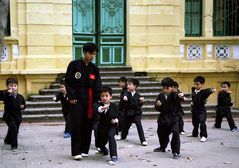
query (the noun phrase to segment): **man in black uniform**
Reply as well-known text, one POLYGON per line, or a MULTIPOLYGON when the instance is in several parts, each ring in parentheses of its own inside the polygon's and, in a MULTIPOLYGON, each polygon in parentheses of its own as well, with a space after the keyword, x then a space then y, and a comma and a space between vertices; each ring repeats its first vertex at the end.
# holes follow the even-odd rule
POLYGON ((87 157, 88 155, 90 145, 91 141, 91 135, 93 127, 93 103, 98 101, 100 98, 101 80, 99 72, 98 67, 91 62, 95 57, 98 50, 97 46, 92 43, 88 43, 83 46, 84 57, 78 60, 71 61, 68 66, 65 78, 68 96, 69 98, 71 117, 71 147, 72 155, 75 160, 79 160, 83 157, 87 157))

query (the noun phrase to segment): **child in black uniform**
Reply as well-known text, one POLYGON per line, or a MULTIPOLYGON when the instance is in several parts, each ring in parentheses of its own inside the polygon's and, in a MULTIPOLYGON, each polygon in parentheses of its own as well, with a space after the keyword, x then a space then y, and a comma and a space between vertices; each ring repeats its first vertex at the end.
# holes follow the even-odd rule
POLYGON ((232 117, 231 111, 231 107, 233 104, 231 102, 231 98, 230 93, 231 95, 231 91, 229 91, 230 87, 230 83, 226 81, 221 83, 221 89, 219 93, 218 94, 218 101, 216 115, 215 124, 215 128, 221 128, 221 124, 223 117, 226 117, 231 131, 237 131, 237 128, 232 117))
MULTIPOLYGON (((183 128, 184 128, 184 123, 183 118, 184 112, 180 101, 177 105, 178 106, 177 108, 178 112, 177 112, 178 114, 179 120, 178 124, 179 122, 179 132, 181 135, 185 135, 185 132, 183 128)), ((174 83, 174 90, 175 92, 179 92, 180 94, 179 87, 179 86, 177 82, 175 80, 174 83)), ((185 101, 186 98, 184 97, 183 96, 182 101, 185 101)))
POLYGON ((173 89, 174 84, 174 80, 168 77, 167 77, 162 80, 162 82, 163 92, 159 94, 156 100, 155 105, 155 109, 160 112, 157 122, 158 122, 158 127, 157 131, 160 145, 161 146, 155 149, 154 148, 154 152, 165 152, 165 150, 169 142, 169 135, 172 133, 171 147, 173 156, 174 159, 178 159, 180 155, 180 138, 179 131, 178 116, 177 111, 178 113, 178 105, 183 97, 183 93, 181 93, 175 92, 174 87, 173 89))
POLYGON ((116 142, 114 137, 116 133, 118 122, 119 112, 118 108, 115 104, 110 102, 112 97, 112 89, 109 87, 104 86, 106 87, 102 87, 101 94, 101 103, 97 104, 94 108, 98 111, 100 118, 99 117, 99 122, 97 130, 96 145, 96 146, 101 149, 98 151, 104 155, 108 155, 108 150, 105 146, 109 141, 109 147, 111 160, 109 162, 110 166, 111 165, 115 164, 118 160, 117 151, 117 147, 116 142))
POLYGON ((63 81, 61 81, 60 88, 60 93, 57 94, 53 99, 53 100, 57 102, 60 101, 61 101, 62 106, 62 110, 65 121, 65 125, 64 138, 70 138, 71 136, 70 118, 70 116, 69 105, 67 93, 65 85, 65 82, 63 81))
MULTIPOLYGON (((119 86, 122 88, 120 95, 119 108, 120 113, 119 122, 118 131, 121 132, 123 128, 124 124, 125 113, 126 109, 126 103, 123 99, 124 96, 127 92, 127 81, 126 77, 122 76, 118 81, 119 86)), ((119 137, 115 139, 120 139, 120 137, 119 137)))
POLYGON ((3 101, 4 101, 4 110, 3 119, 6 123, 8 126, 8 131, 5 139, 4 142, 11 145, 11 148, 14 152, 17 151, 18 143, 17 137, 18 135, 20 123, 22 122, 22 116, 21 112, 25 109, 25 101, 24 97, 20 94, 18 92, 18 83, 17 79, 13 78, 8 78, 6 81, 7 90, 0 91, 0 100, 3 101))
POLYGON ((144 97, 141 97, 139 93, 135 90, 137 89, 139 85, 139 81, 136 79, 132 79, 128 80, 127 88, 128 92, 126 92, 123 98, 123 99, 127 104, 125 109, 126 109, 125 121, 123 131, 122 129, 121 139, 126 139, 130 127, 134 122, 136 125, 137 129, 142 146, 147 146, 148 144, 146 141, 141 121, 142 116, 142 112, 141 109, 144 99, 144 97))
POLYGON ((192 123, 194 128, 193 129, 192 135, 189 135, 193 137, 198 137, 198 130, 200 125, 200 132, 201 142, 205 142, 207 139, 208 134, 207 136, 206 120, 207 116, 206 109, 205 105, 208 97, 214 92, 217 90, 212 88, 204 89, 203 88, 205 82, 205 78, 201 76, 197 76, 194 80, 194 88, 192 88, 192 101, 191 105, 192 109, 192 123))

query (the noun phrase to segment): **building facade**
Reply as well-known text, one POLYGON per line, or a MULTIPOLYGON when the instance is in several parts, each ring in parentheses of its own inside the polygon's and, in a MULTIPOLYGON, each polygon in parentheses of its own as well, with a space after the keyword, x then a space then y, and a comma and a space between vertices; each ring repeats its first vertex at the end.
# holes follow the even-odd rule
MULTIPOLYGON (((1 55, 0 70, 0 87, 5 89, 5 79, 11 76, 16 76, 19 80, 19 92, 26 96, 37 93, 41 89, 49 86, 59 73, 64 73, 69 62, 74 59, 80 58, 82 54, 82 45, 87 42, 96 42, 99 46, 100 50, 95 63, 101 66, 131 66, 135 72, 145 72, 154 79, 159 80, 166 76, 170 76, 177 80, 182 91, 190 92, 193 82, 193 78, 197 75, 203 75, 206 79, 206 87, 214 87, 219 89, 220 83, 225 80, 231 82, 232 98, 235 105, 239 107, 239 76, 238 72, 239 66, 239 0, 10 0, 8 28, 6 32, 4 51, 1 55)), ((216 103, 216 94, 210 98, 209 102, 216 103)))

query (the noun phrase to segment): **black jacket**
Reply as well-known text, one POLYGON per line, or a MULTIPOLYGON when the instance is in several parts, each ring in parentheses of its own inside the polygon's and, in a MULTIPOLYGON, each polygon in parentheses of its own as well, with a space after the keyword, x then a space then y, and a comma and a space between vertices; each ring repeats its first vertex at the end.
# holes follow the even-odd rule
POLYGON ((17 94, 15 99, 15 97, 14 94, 7 92, 7 90, 2 90, 4 91, 0 91, 0 101, 3 101, 4 103, 4 109, 3 120, 8 121, 13 121, 22 122, 22 116, 21 111, 25 109, 25 101, 24 97, 20 94, 17 94), (20 108, 21 105, 24 105, 24 108, 20 108))
POLYGON ((121 91, 120 96, 119 109, 121 113, 121 115, 125 115, 124 114, 126 110, 127 102, 126 103, 123 99, 124 95, 127 95, 127 88, 123 88, 121 91))
POLYGON ((64 97, 63 93, 59 92, 61 93, 58 93, 56 96, 55 94, 56 100, 55 99, 56 102, 61 101, 62 107, 62 111, 64 115, 67 115, 69 112, 69 105, 68 96, 67 95, 64 97))
POLYGON ((195 88, 192 88, 192 112, 195 113, 204 113, 206 112, 206 108, 205 105, 207 101, 207 99, 213 92, 211 88, 205 89, 200 90, 197 94, 195 91, 195 88))
POLYGON ((93 95, 93 102, 98 102, 99 99, 100 101, 100 90, 102 86, 99 70, 97 66, 91 62, 86 66, 85 61, 84 63, 83 59, 78 59, 80 60, 75 60, 69 63, 66 74, 65 79, 66 83, 66 87, 69 99, 70 100, 76 99, 80 102, 85 103, 89 103, 89 93, 90 89, 92 89, 93 95))
POLYGON ((155 109, 160 112, 158 119, 158 122, 162 123, 169 124, 178 120, 178 104, 179 104, 181 100, 182 99, 178 97, 178 93, 177 92, 173 92, 168 95, 166 99, 166 96, 163 92, 159 94, 155 102, 155 109), (160 107, 156 106, 156 103, 159 99, 162 104, 161 105, 160 107))
POLYGON ((217 109, 223 109, 227 110, 225 109, 230 109, 230 108, 233 104, 231 102, 231 98, 230 94, 226 91, 223 90, 218 93, 217 104, 217 109))
POLYGON ((140 99, 141 95, 137 92, 136 91, 133 97, 131 93, 132 92, 125 92, 125 95, 123 96, 127 96, 128 100, 129 101, 125 101, 126 103, 126 116, 134 116, 141 115, 142 113, 141 108, 143 104, 144 103, 140 102, 140 99))
MULTIPOLYGON (((112 124, 111 121, 113 119, 119 118, 119 113, 118 106, 116 104, 112 103, 111 102, 109 108, 105 113, 105 111, 101 113, 98 112, 99 116, 99 123, 101 126, 108 127, 117 126, 117 124, 112 124)), ((102 103, 98 103, 94 105, 95 110, 96 110, 97 112, 99 107, 105 105, 102 103)))

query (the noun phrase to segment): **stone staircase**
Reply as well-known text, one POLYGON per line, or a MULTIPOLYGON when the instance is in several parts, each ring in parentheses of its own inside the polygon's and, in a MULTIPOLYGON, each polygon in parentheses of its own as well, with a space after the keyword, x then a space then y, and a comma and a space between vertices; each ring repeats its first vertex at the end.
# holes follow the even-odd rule
MULTIPOLYGON (((113 102, 118 103, 119 101, 120 88, 119 88, 117 80, 118 80, 120 76, 125 76, 128 78, 134 77, 140 81, 140 86, 138 90, 141 95, 145 97, 145 101, 142 109, 144 117, 155 117, 159 114, 154 109, 154 102, 161 88, 161 83, 154 81, 147 76, 143 73, 134 73, 131 67, 126 66, 122 67, 100 67, 101 78, 103 84, 112 87, 113 91, 113 102)), ((23 114, 23 120, 26 122, 38 122, 47 121, 62 120, 63 116, 61 110, 61 102, 54 102, 52 99, 57 92, 59 92, 59 82, 64 75, 65 74, 59 74, 56 80, 51 84, 50 88, 46 89, 41 89, 38 95, 31 95, 29 99, 26 104, 26 108, 23 114)), ((182 104, 185 114, 186 118, 191 116, 190 109, 190 94, 184 94, 189 99, 182 104)), ((208 117, 215 117, 215 105, 211 104, 207 104, 208 117)), ((235 116, 239 117, 239 111, 236 109, 233 110, 235 116)), ((2 115, 0 113, 0 118, 2 115)))

